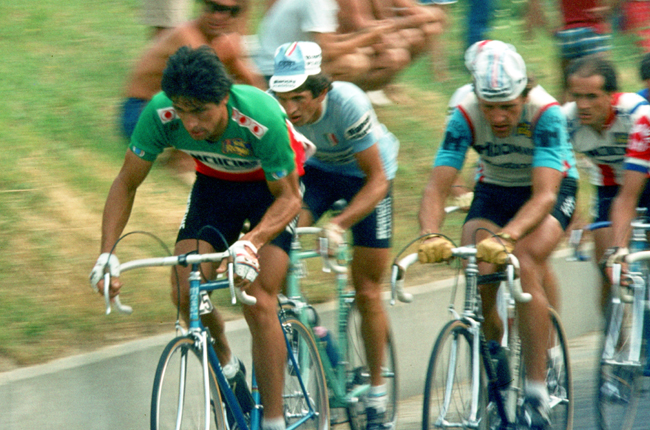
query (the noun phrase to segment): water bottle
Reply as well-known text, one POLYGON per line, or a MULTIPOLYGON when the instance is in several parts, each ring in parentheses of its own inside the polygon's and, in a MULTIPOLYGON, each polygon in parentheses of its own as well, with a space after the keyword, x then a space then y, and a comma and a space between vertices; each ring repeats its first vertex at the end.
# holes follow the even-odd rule
POLYGON ((324 342, 325 350, 331 365, 333 369, 336 367, 339 361, 339 354, 337 349, 335 345, 334 338, 326 327, 321 326, 317 326, 313 328, 314 333, 317 335, 321 342, 324 342))

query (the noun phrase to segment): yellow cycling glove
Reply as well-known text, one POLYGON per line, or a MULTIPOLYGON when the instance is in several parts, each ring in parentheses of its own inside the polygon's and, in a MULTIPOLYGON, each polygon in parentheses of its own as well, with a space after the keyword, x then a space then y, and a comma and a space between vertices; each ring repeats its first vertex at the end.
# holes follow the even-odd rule
POLYGON ((423 239, 418 248, 418 259, 420 263, 434 263, 449 260, 452 256, 452 252, 453 244, 448 239, 438 236, 436 237, 423 239))
POLYGON ((488 263, 497 264, 504 264, 507 260, 508 254, 512 253, 516 241, 507 234, 503 233, 498 233, 496 238, 490 237, 483 240, 476 246, 477 250, 476 258, 488 263))

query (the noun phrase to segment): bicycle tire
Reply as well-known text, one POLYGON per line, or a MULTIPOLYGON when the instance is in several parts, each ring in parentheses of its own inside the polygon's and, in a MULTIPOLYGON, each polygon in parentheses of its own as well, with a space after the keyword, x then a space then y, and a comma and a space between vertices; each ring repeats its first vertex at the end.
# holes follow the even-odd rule
MULTIPOLYGON (((151 407, 151 430, 166 430, 170 429, 181 430, 205 430, 205 395, 203 381, 203 364, 201 358, 201 353, 196 346, 194 338, 183 336, 174 339, 168 343, 160 357, 154 380, 151 407)), ((216 378, 210 365, 208 375, 210 390, 210 409, 209 413, 210 429, 219 430, 226 429, 222 402, 216 378)))
MULTIPOLYGON (((642 366, 636 366, 625 363, 631 342, 633 303, 626 303, 620 300, 611 301, 608 307, 605 334, 601 350, 596 399, 597 420, 600 430, 629 430, 633 428, 635 421, 643 384, 642 366)), ((645 345, 641 347, 641 363, 645 363, 645 345)))
POLYGON ((327 430, 329 426, 329 402, 327 384, 323 367, 315 340, 309 329, 297 319, 291 317, 283 320, 282 325, 290 350, 288 352, 284 378, 283 405, 285 420, 288 428, 309 414, 309 403, 315 412, 314 417, 306 421, 297 428, 307 430, 327 430), (297 373, 292 354, 298 366, 299 371, 297 373), (303 383, 306 391, 302 390, 303 383))
POLYGON ((488 429, 489 425, 487 412, 488 394, 482 358, 479 357, 480 374, 477 409, 475 417, 471 417, 472 387, 472 359, 474 351, 473 336, 467 323, 461 320, 452 320, 447 323, 440 332, 433 347, 426 374, 422 414, 422 430, 428 430, 438 428, 457 428, 464 429, 469 428, 488 429), (446 397, 446 389, 451 388, 450 397, 446 397), (449 383, 451 377, 453 382, 449 383))
POLYGON ((572 429, 574 408, 573 395, 572 376, 567 338, 558 313, 553 309, 549 308, 551 323, 551 332, 549 335, 549 345, 547 351, 547 358, 548 356, 546 378, 547 388, 550 400, 550 419, 554 430, 568 430, 572 429))
MULTIPOLYGON (((346 356, 348 389, 352 389, 361 385, 370 385, 370 374, 367 362, 365 348, 361 332, 361 316, 356 304, 352 303, 347 316, 347 347, 346 356)), ((387 392, 388 400, 386 414, 386 424, 390 424, 394 429, 397 419, 398 383, 398 375, 395 350, 390 329, 388 329, 382 371, 387 392)), ((348 406, 346 410, 351 430, 365 430, 367 423, 364 398, 348 406)))

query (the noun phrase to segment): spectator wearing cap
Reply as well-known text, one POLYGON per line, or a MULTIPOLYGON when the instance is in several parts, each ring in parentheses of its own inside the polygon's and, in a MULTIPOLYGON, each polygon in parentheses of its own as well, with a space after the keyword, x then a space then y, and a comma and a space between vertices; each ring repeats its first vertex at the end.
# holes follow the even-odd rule
POLYGON ((640 79, 645 83, 645 87, 637 93, 643 97, 650 102, 650 53, 648 53, 643 56, 639 69, 640 79))
POLYGON ((371 387, 366 406, 368 430, 379 430, 390 427, 386 417, 387 395, 382 375, 388 319, 381 301, 382 280, 389 262, 392 233, 392 182, 397 169, 398 140, 379 122, 368 98, 360 88, 349 82, 333 81, 321 71, 321 48, 314 42, 291 42, 279 47, 275 55, 275 71, 269 82, 270 89, 283 107, 295 128, 316 145, 316 153, 306 161, 303 182, 305 187, 303 209, 299 217, 298 226, 313 225, 337 201, 343 199, 348 203, 344 210, 330 219, 324 227, 323 234, 328 240, 331 251, 346 240, 346 231, 351 229, 353 241, 352 278, 356 293, 356 300, 364 328, 364 340, 370 371, 371 387))
MULTIPOLYGON (((525 62, 515 50, 486 50, 478 53, 473 63, 474 93, 464 99, 454 112, 448 124, 423 195, 419 216, 421 234, 440 233, 444 215, 445 199, 457 174, 462 168, 467 151, 471 147, 479 154, 474 197, 462 230, 461 245, 476 243, 480 274, 490 273, 507 259, 507 253, 512 253, 520 260, 522 289, 533 296, 531 302, 520 304, 519 323, 526 373, 524 410, 533 429, 550 429, 548 395, 545 379, 547 338, 550 327, 548 304, 558 305, 554 283, 545 279, 550 272, 549 257, 560 241, 573 215, 578 177, 573 153, 567 138, 566 121, 556 100, 540 88, 533 93, 528 85, 525 62)), ((497 289, 480 286, 485 323, 484 332, 503 368, 507 366, 504 355, 499 348, 503 327, 495 306, 497 289)), ((438 236, 422 242, 418 251, 420 262, 431 263, 451 258, 452 242, 438 236)), ((499 384, 508 385, 510 376, 501 373, 499 384)))

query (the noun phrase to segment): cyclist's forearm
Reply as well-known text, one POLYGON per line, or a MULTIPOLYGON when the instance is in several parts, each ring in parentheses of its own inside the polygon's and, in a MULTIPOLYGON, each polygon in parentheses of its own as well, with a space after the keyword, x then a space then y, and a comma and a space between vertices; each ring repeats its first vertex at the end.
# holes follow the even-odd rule
POLYGON ((301 197, 298 182, 298 176, 295 170, 286 177, 275 181, 267 182, 270 190, 274 196, 275 200, 268 209, 258 225, 241 238, 244 240, 248 240, 254 244, 258 249, 278 236, 285 228, 299 213, 301 209, 301 197))
POLYGON ((338 216, 330 220, 345 230, 350 228, 356 224, 372 212, 379 203, 385 198, 389 188, 389 183, 383 174, 370 182, 367 182, 351 200, 344 211, 338 216))
POLYGON ((423 234, 440 232, 445 214, 444 207, 452 185, 459 170, 449 166, 437 166, 432 171, 426 187, 424 191, 418 216, 420 225, 420 233, 423 234))
POLYGON ((102 223, 102 231, 101 248, 100 253, 109 252, 112 248, 124 230, 130 216, 135 198, 136 190, 134 189, 130 191, 119 179, 116 179, 113 184, 109 193, 104 209, 102 223))
POLYGON ((557 195, 549 192, 542 195, 535 196, 522 206, 513 219, 503 227, 502 231, 509 234, 514 240, 518 240, 539 225, 550 212, 555 204, 557 195))
POLYGON ((619 195, 613 201, 610 211, 610 220, 612 223, 612 241, 611 246, 618 247, 626 247, 629 240, 630 232, 630 225, 635 216, 636 210, 636 202, 624 195, 623 196, 619 195))

